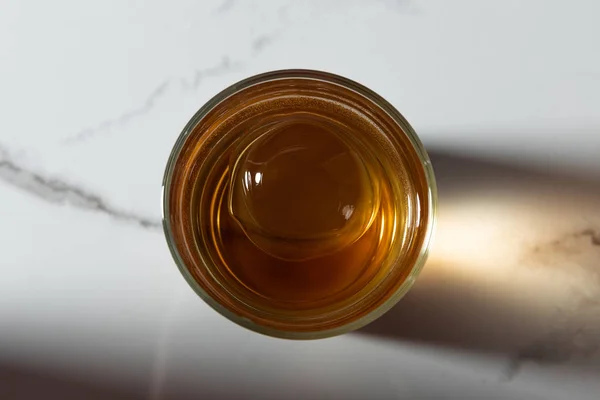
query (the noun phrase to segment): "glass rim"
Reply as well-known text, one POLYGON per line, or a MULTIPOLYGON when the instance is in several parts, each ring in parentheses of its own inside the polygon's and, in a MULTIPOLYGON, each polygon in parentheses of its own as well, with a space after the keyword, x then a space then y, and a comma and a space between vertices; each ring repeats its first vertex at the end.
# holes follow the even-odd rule
POLYGON ((381 316, 394 306, 411 288, 425 263, 431 246, 437 218, 437 188, 433 167, 426 149, 412 127, 397 109, 381 96, 361 84, 347 78, 328 72, 304 69, 287 69, 267 72, 251 76, 233 84, 219 92, 204 104, 191 118, 178 137, 169 156, 163 177, 161 194, 162 225, 169 250, 180 272, 194 292, 216 311, 233 322, 255 332, 274 337, 290 339, 318 339, 340 335, 363 327, 381 316), (422 166, 427 185, 428 203, 427 225, 419 253, 406 279, 390 297, 377 307, 361 317, 344 325, 322 331, 285 331, 257 324, 248 318, 237 315, 219 303, 200 286, 189 271, 178 250, 174 240, 169 216, 171 185, 176 163, 188 137, 202 119, 212 110, 230 97, 257 84, 285 79, 303 79, 321 81, 341 86, 359 94, 383 110, 401 127, 403 132, 408 138, 422 166))

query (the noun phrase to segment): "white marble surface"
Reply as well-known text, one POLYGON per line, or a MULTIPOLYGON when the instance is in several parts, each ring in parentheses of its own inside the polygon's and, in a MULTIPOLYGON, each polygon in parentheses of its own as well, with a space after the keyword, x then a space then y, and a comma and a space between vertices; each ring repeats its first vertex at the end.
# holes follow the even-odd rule
POLYGON ((458 398, 531 399, 599 399, 600 387, 600 156, 600 3, 593 1, 479 1, 475 0, 321 1, 148 1, 2 0, 0 6, 0 392, 18 397, 50 375, 52 391, 79 390, 77 398, 90 398, 92 391, 102 398, 162 398, 429 399, 458 398), (362 82, 388 99, 408 118, 431 150, 440 185, 440 223, 431 259, 413 293, 388 315, 364 331, 318 342, 295 342, 272 339, 243 330, 215 313, 190 291, 177 270, 166 247, 160 225, 160 187, 164 165, 174 141, 191 115, 207 100, 227 85, 255 73, 282 68, 313 68, 334 72, 362 82), (34 371, 36 379, 19 381, 20 371, 34 371), (582 178, 577 184, 566 179, 567 175, 582 178), (548 171, 542 174, 526 172, 529 168, 548 171))

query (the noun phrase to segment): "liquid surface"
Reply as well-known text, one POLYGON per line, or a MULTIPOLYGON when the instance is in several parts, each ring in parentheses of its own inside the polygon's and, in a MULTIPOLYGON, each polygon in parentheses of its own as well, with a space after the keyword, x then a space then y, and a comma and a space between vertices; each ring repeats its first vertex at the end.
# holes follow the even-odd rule
POLYGON ((179 256, 203 297, 214 301, 211 305, 247 326, 271 327, 279 331, 312 332, 330 330, 361 318, 382 304, 405 283, 421 250, 425 225, 420 217, 429 211, 426 204, 418 199, 427 199, 422 164, 412 149, 410 140, 388 114, 357 93, 322 80, 284 79, 249 87, 219 104, 199 121, 186 139, 174 169, 169 197, 169 219, 179 256))
POLYGON ((349 133, 338 130, 315 119, 294 117, 280 120, 245 136, 231 156, 231 178, 228 199, 229 214, 255 245, 271 256, 285 260, 303 260, 315 258, 343 250, 363 236, 373 221, 379 202, 377 188, 369 172, 368 168, 349 142, 343 139, 349 133))
POLYGON ((279 306, 296 308, 326 299, 330 300, 364 286, 378 270, 377 260, 391 239, 390 231, 383 232, 385 217, 390 218, 394 212, 387 189, 380 184, 382 176, 380 170, 364 161, 372 160, 351 138, 359 133, 342 128, 314 115, 293 115, 279 116, 273 121, 245 131, 229 154, 228 173, 223 172, 222 186, 216 188, 218 215, 215 235, 219 238, 219 255, 232 277, 244 287, 264 298, 279 302, 279 306))

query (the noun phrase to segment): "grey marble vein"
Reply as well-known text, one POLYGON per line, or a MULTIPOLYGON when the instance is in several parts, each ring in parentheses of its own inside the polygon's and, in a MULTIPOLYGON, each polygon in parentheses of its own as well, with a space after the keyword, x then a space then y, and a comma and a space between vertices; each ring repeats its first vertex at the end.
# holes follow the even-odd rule
POLYGON ((589 236, 591 241, 591 244, 595 246, 600 246, 600 231, 599 231, 589 228, 590 229, 586 229, 581 232, 581 235, 585 236, 589 236))
POLYGON ((116 126, 122 126, 127 124, 136 118, 145 115, 153 109, 160 98, 165 95, 171 84, 171 80, 166 80, 162 82, 154 89, 150 93, 139 107, 129 110, 114 118, 104 120, 95 126, 86 128, 63 140, 66 144, 83 140, 93 136, 103 131, 106 131, 116 126))
POLYGON ((207 68, 195 70, 191 79, 180 79, 181 86, 184 90, 191 91, 196 91, 204 79, 215 77, 231 72, 242 65, 240 62, 232 61, 228 56, 224 56, 218 64, 207 68))
MULTIPOLYGON (((135 119, 146 115, 155 108, 157 102, 161 98, 179 82, 179 89, 186 91, 196 91, 202 82, 206 79, 223 75, 231 72, 241 67, 243 63, 239 61, 234 61, 228 56, 223 56, 218 64, 205 68, 195 70, 191 78, 169 79, 163 81, 153 90, 149 94, 140 106, 125 112, 117 117, 106 119, 95 126, 86 128, 64 139, 62 142, 66 144, 83 141, 112 128, 125 126, 135 119)), ((265 35, 257 36, 250 44, 252 57, 256 56, 272 43, 275 35, 265 35)))
POLYGON ((214 10, 215 14, 222 14, 226 13, 232 9, 235 5, 236 4, 236 0, 225 0, 214 10))
POLYGON ((74 184, 58 179, 46 177, 39 173, 30 170, 20 165, 13 159, 5 148, 0 147, 0 180, 46 202, 56 204, 67 204, 77 208, 103 213, 115 219, 135 224, 147 229, 159 229, 162 225, 160 220, 150 218, 133 213, 124 211, 112 206, 100 196, 74 184))
MULTIPOLYGON (((95 126, 86 128, 70 136, 63 140, 64 143, 73 143, 88 139, 102 132, 107 131, 115 127, 121 127, 127 125, 132 121, 147 114, 154 109, 157 103, 168 91, 172 89, 177 80, 174 79, 166 79, 155 87, 149 94, 140 106, 129 110, 115 117, 102 121, 95 126)), ((230 72, 235 68, 239 67, 240 63, 233 62, 227 57, 223 57, 218 64, 204 69, 199 69, 194 72, 192 79, 188 81, 184 79, 180 79, 181 87, 185 90, 196 91, 203 79, 214 77, 230 72)))
MULTIPOLYGON (((543 254, 549 255, 559 268, 564 264, 574 266, 573 272, 584 273, 586 280, 592 287, 591 292, 572 288, 573 305, 560 305, 556 310, 553 325, 549 326, 546 332, 535 340, 518 349, 511 358, 505 372, 505 377, 509 380, 513 379, 519 372, 524 364, 528 362, 540 364, 555 364, 566 363, 574 359, 594 361, 596 365, 600 364, 600 322, 596 317, 600 311, 600 245, 600 230, 592 227, 588 227, 562 236, 553 241, 533 247, 533 254, 537 257, 543 254)), ((541 258, 542 262, 548 259, 541 258)))
POLYGON ((542 365, 566 363, 574 359, 598 362, 597 358, 600 353, 600 340, 598 336, 598 328, 593 319, 582 324, 578 314, 585 313, 595 317, 600 309, 600 299, 596 296, 584 296, 577 302, 576 311, 557 310, 557 317, 558 321, 554 326, 550 327, 546 333, 534 341, 520 348, 509 360, 504 376, 507 380, 511 380, 518 374, 525 363, 529 362, 542 365))
POLYGON ((252 49, 254 53, 258 53, 264 50, 274 39, 274 35, 265 35, 267 34, 259 36, 252 41, 251 46, 252 49))
POLYGON ((400 14, 417 15, 422 15, 421 9, 416 5, 414 1, 410 0, 380 0, 390 11, 395 12, 400 14))

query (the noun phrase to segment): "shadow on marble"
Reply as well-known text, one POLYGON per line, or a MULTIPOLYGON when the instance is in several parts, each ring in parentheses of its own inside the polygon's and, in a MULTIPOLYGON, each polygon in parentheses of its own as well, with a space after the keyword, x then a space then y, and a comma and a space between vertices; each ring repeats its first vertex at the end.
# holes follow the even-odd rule
POLYGON ((431 156, 438 182, 439 196, 439 223, 430 258, 413 288, 391 311, 356 333, 406 342, 411 342, 507 358, 507 378, 512 378, 524 363, 551 364, 582 367, 594 371, 600 367, 600 182, 578 178, 565 170, 561 175, 529 171, 520 168, 433 151, 431 156))
MULTIPOLYGON (((192 388, 173 388, 167 393, 144 393, 146 388, 138 387, 134 389, 121 387, 109 379, 103 379, 98 376, 91 376, 85 380, 66 374, 57 374, 50 370, 31 369, 9 365, 0 364, 0 399, 15 400, 48 399, 73 400, 144 400, 189 400, 202 398, 211 399, 239 399, 241 396, 231 396, 223 393, 223 386, 217 382, 205 383, 196 381, 196 385, 192 388)), ((249 400, 264 398, 258 393, 247 393, 242 397, 249 400)))
POLYGON ((136 399, 143 399, 145 396, 129 392, 109 385, 96 382, 84 382, 71 377, 61 376, 50 373, 44 373, 6 365, 0 365, 0 398, 14 400, 45 399, 78 400, 84 399, 91 400, 100 400, 111 399, 115 400, 136 399))

